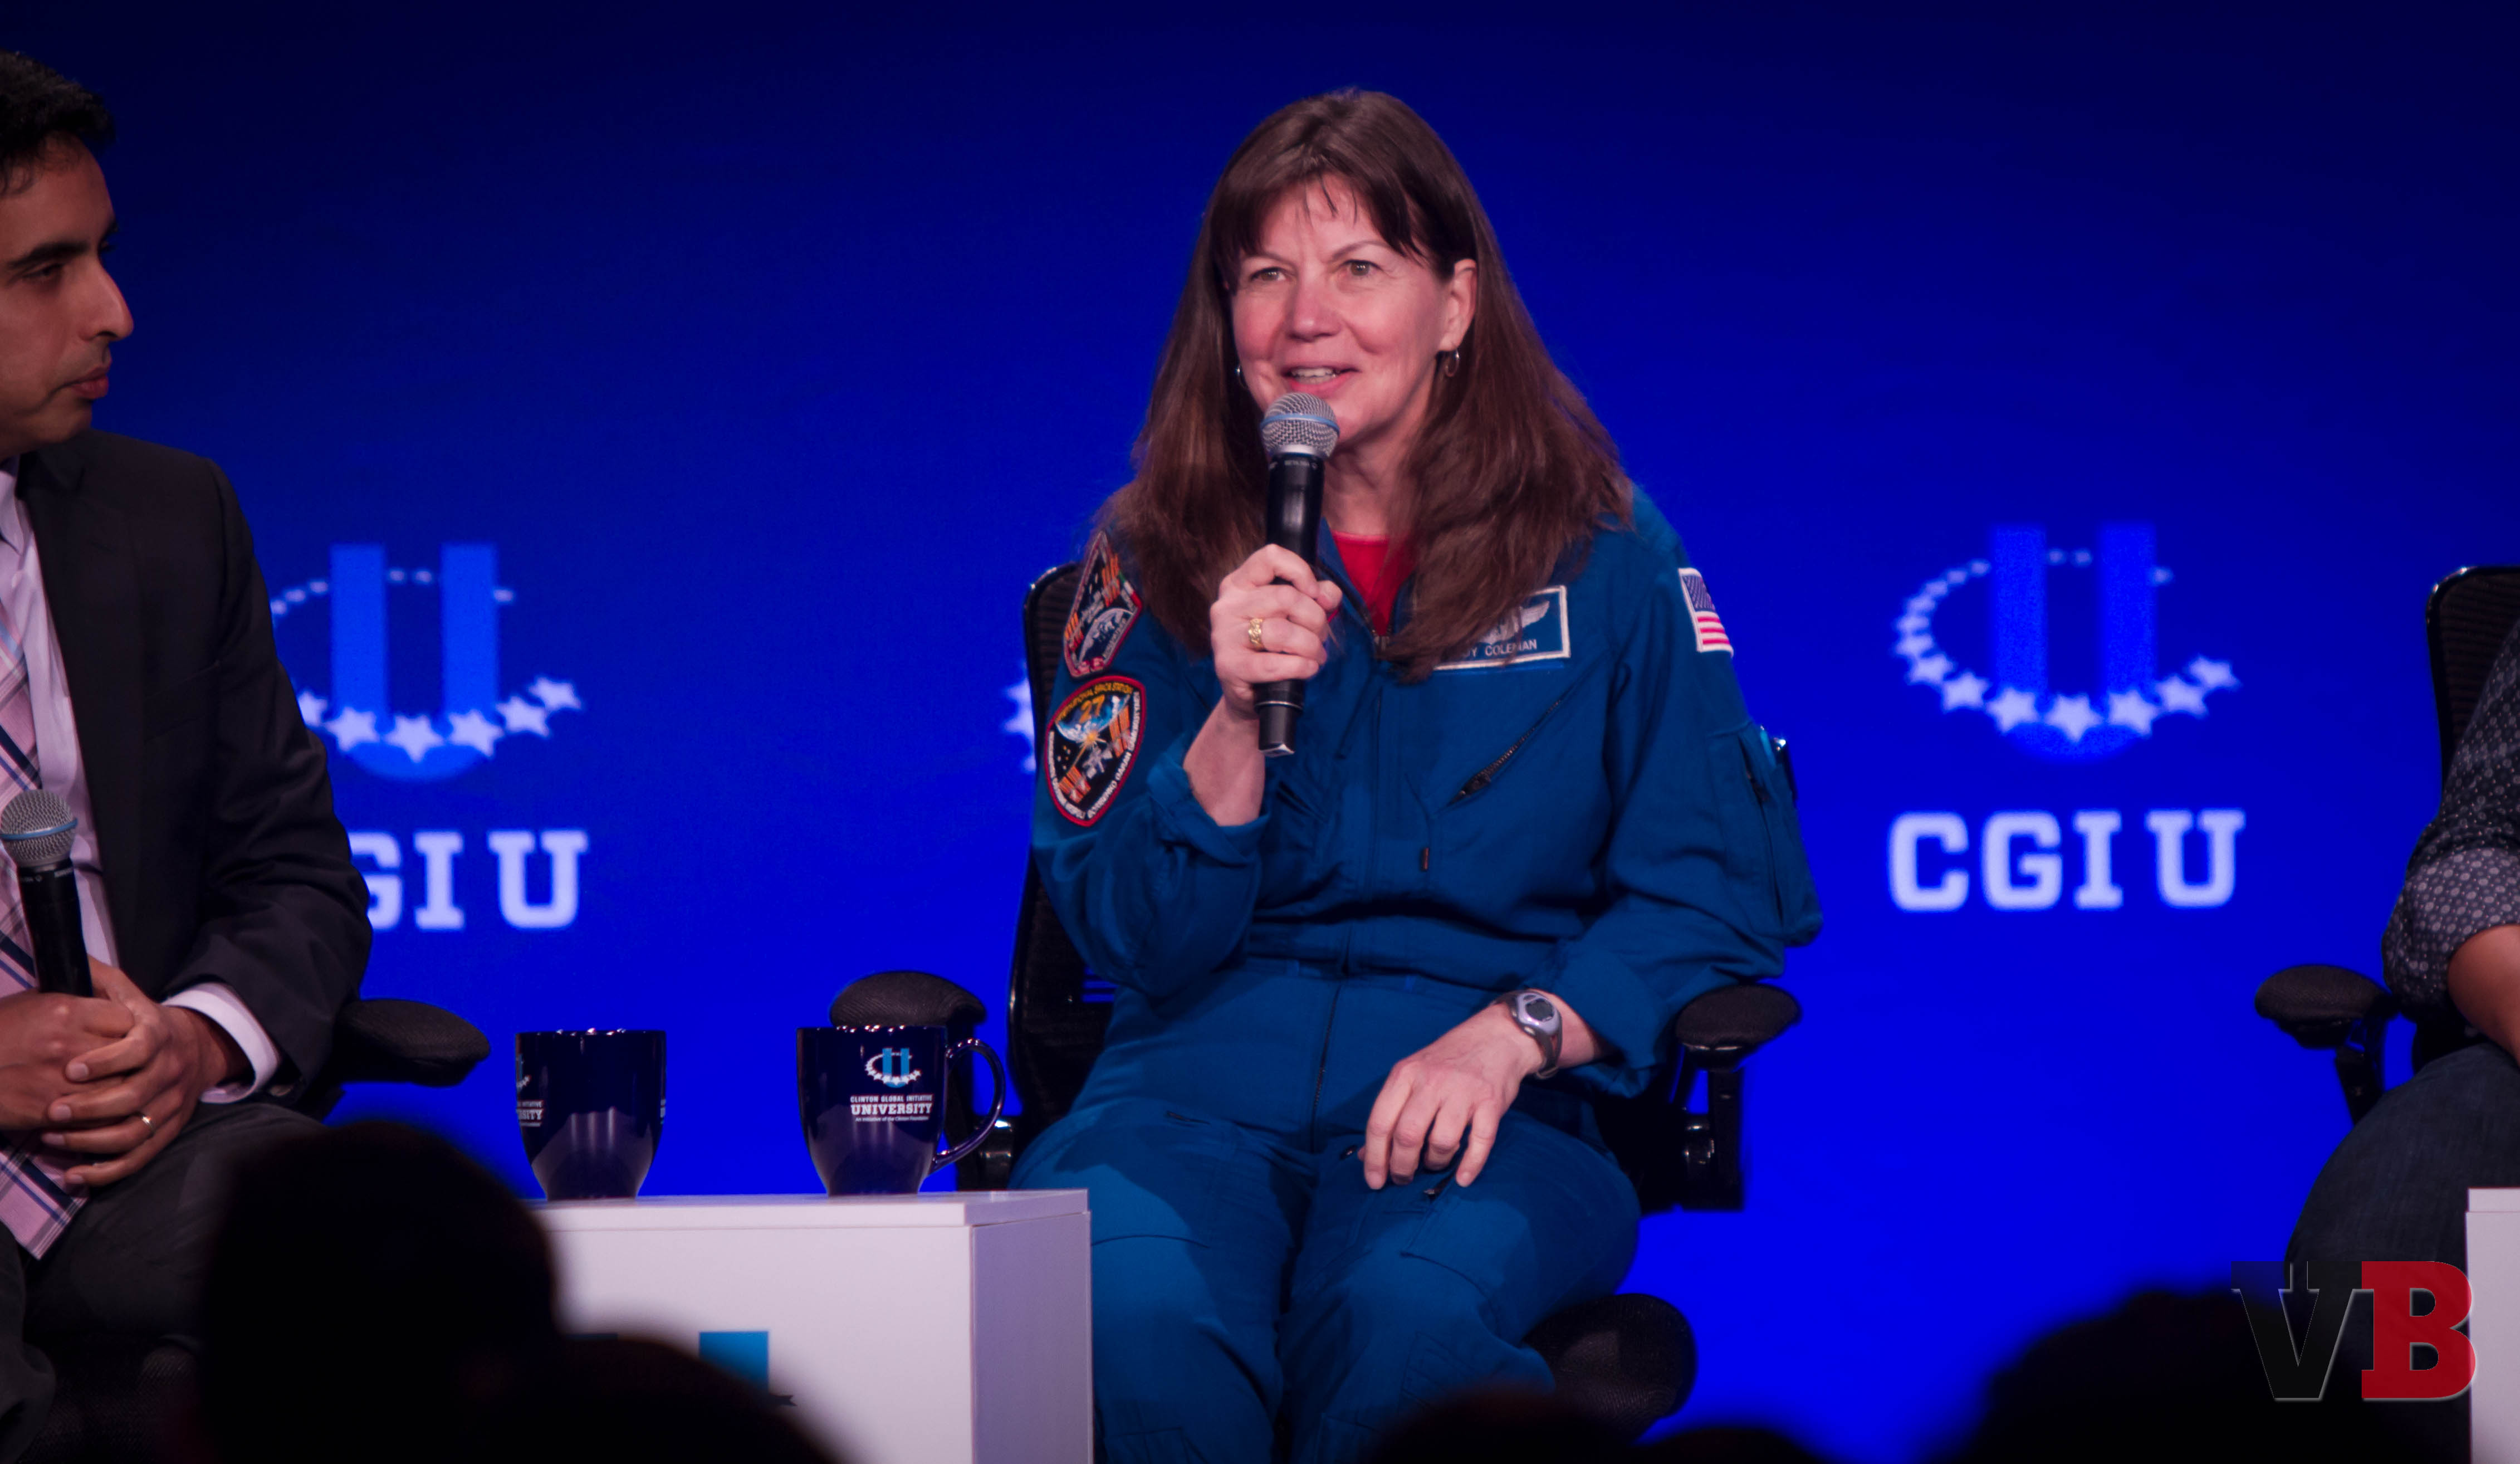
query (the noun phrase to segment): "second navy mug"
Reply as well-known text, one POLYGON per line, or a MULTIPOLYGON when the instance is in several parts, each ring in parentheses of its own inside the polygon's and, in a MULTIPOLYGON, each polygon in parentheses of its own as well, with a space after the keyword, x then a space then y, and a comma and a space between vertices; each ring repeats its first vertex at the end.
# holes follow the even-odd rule
POLYGON ((652 1163, 660 1138, 664 1108, 665 1033, 660 1030, 520 1031, 517 1036, 517 1099, 519 1127, 530 1164, 549 1200, 635 1198, 652 1163))
POLYGON ((950 1167, 977 1147, 1002 1114, 1007 1090, 1006 1073, 996 1052, 975 1038, 953 1043, 945 1027, 932 1026, 803 1028, 798 1030, 798 1079, 802 1127, 818 1172, 831 1195, 914 1194, 934 1171, 950 1167), (992 1105, 971 1135, 946 1152, 938 1152, 945 1125, 947 1072, 953 1058, 968 1048, 985 1057, 996 1079, 992 1105))

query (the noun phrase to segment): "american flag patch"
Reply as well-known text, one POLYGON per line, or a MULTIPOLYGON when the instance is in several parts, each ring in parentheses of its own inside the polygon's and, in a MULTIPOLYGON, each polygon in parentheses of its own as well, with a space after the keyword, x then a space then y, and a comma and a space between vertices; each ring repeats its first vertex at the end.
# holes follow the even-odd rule
POLYGON ((1701 573, 1693 568, 1683 568, 1678 572, 1682 587, 1689 609, 1696 648, 1699 653, 1721 651, 1728 655, 1732 654, 1732 645, 1716 610, 1701 573))

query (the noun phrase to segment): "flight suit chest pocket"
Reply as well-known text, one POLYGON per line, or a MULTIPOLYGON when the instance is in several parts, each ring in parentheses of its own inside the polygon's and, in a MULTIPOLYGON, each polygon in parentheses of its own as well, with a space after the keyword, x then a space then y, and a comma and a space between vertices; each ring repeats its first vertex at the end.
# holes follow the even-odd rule
POLYGON ((1420 784, 1436 825, 1422 869, 1460 898, 1509 902, 1542 886, 1560 887, 1570 880, 1587 880, 1612 812, 1601 771, 1598 725, 1581 700, 1582 682, 1561 683, 1547 698, 1528 698, 1517 708, 1493 709, 1479 719, 1481 733, 1460 740, 1420 784))

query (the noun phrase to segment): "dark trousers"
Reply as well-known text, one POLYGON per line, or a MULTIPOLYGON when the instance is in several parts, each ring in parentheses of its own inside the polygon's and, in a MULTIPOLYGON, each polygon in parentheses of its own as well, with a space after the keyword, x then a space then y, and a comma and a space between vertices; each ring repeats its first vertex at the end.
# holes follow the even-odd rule
POLYGON ((17 1459, 41 1430, 56 1390, 55 1368, 45 1349, 65 1350, 87 1338, 106 1336, 194 1342, 200 1337, 200 1297, 211 1241, 225 1206, 228 1178, 239 1163, 276 1142, 321 1127, 313 1118, 264 1102, 200 1106, 183 1131, 141 1171, 96 1191, 40 1261, 0 1233, 10 1259, 0 1262, 0 1320, 8 1340, 0 1343, 0 1461, 17 1459))
MULTIPOLYGON (((2479 1042, 2434 1060, 2389 1093, 2341 1141, 2314 1183, 2286 1256, 2293 1261, 2432 1260, 2465 1266, 2465 1218, 2469 1187, 2520 1187, 2520 1069, 2509 1053, 2490 1042, 2479 1042)), ((2428 1457, 2466 1459, 2466 1406, 2464 1397, 2440 1403, 2393 1402, 2371 1404, 2428 1457)), ((2369 1365, 2371 1338, 2367 1300, 2358 1299, 2328 1391, 2359 1395, 2359 1370, 2369 1365)))

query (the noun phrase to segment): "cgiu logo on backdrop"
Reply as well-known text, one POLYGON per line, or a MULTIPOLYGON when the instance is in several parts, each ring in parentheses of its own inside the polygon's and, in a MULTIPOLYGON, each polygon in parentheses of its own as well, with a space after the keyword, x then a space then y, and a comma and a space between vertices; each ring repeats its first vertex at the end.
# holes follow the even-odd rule
MULTIPOLYGON (((2209 697, 2240 686, 2228 663, 2196 654, 2179 670, 2163 676, 2158 667, 2156 600, 2174 575, 2156 563, 2153 525, 2122 522, 2100 526, 2097 550, 2051 548, 2041 526, 1999 526, 1991 529, 1988 554, 1930 577, 1904 604, 1892 652, 1908 664, 1907 682, 1935 691, 1940 712, 1972 729, 1981 714, 2009 745, 2042 760, 2082 764, 2108 758, 2155 736, 2155 724, 2169 718, 2205 719, 2209 697), (2059 571, 2086 578, 2095 630, 2096 683, 2065 691, 2050 687, 2050 580, 2059 571), (1936 619, 1962 590, 1983 582, 1989 676, 1963 663, 1936 634, 1936 619)), ((1957 858, 1971 849, 1971 823, 1956 811, 1903 812, 1892 823, 1887 853, 1893 904, 1909 912, 1956 912, 1975 893, 1989 909, 2044 911, 2064 902, 2068 875, 2064 829, 2071 825, 2079 866, 2070 904, 2087 912, 2123 909, 2128 895, 2116 878, 2118 838, 2129 822, 2117 808, 2084 808, 2065 814, 2026 808, 1990 811, 1977 826, 1977 869, 1957 858)), ((2142 813, 2142 827, 2152 836, 2154 886, 2160 904, 2181 910, 2228 904, 2236 888, 2237 838, 2246 818, 2237 808, 2153 808, 2142 813)))
MULTIPOLYGON (((500 698, 499 616, 517 597, 498 582, 495 544, 446 543, 436 568, 389 568, 380 544, 338 544, 331 547, 330 575, 282 590, 269 601, 276 632, 295 639, 319 603, 329 608, 329 697, 298 681, 297 707, 308 725, 331 738, 338 756, 380 778, 400 783, 434 783, 454 778, 496 757, 502 741, 529 737, 548 742, 557 713, 583 709, 573 684, 543 675, 500 698), (390 688, 397 605, 403 625, 436 623, 441 705, 437 712, 399 710, 390 688), (433 616, 412 614, 423 594, 434 595, 433 616)), ((519 930, 557 930, 573 924, 578 906, 578 862, 590 844, 584 829, 489 830, 483 841, 498 860, 498 900, 505 923, 519 930), (530 897, 528 862, 537 846, 550 859, 549 893, 541 901, 530 897)), ((423 900, 411 913, 417 930, 450 932, 467 928, 457 890, 457 863, 468 843, 462 831, 419 830, 409 837, 424 865, 423 900)), ((352 832, 349 844, 370 888, 370 923, 380 932, 399 927, 404 914, 403 842, 390 832, 352 832)))

